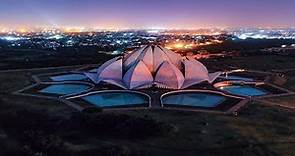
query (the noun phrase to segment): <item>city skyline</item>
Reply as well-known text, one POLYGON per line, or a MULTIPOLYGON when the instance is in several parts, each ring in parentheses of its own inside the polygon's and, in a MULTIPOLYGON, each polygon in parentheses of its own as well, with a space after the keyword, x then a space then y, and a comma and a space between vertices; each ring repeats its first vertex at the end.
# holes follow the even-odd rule
POLYGON ((185 29, 190 28, 195 29, 199 28, 218 27, 295 27, 295 19, 291 17, 295 12, 292 8, 295 4, 293 0, 284 0, 280 1, 270 0, 260 0, 259 2, 252 0, 247 1, 239 0, 230 0, 221 2, 216 0, 201 1, 185 0, 181 1, 171 0, 158 1, 154 0, 147 1, 141 0, 136 1, 132 0, 127 0, 123 1, 117 0, 103 0, 99 1, 91 0, 80 1, 76 0, 66 0, 62 1, 54 0, 45 0, 41 1, 33 0, 1 0, 0 11, 0 27, 7 27, 11 28, 24 27, 75 27, 98 28, 104 29, 109 28, 133 28, 137 29, 156 28, 181 28, 185 29))

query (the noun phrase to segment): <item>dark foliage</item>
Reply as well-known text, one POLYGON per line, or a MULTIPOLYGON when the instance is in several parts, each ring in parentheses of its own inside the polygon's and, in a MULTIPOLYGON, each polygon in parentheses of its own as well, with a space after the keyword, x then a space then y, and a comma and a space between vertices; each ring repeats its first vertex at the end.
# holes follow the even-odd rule
POLYGON ((127 115, 117 114, 108 114, 94 113, 90 114, 84 113, 80 113, 73 116, 73 120, 80 124, 80 126, 89 131, 100 134, 103 136, 110 136, 132 138, 139 138, 143 139, 152 136, 156 136, 163 135, 171 130, 171 128, 169 125, 159 122, 147 117, 145 118, 135 117, 127 115))
POLYGON ((16 139, 20 142, 19 153, 21 155, 56 155, 94 155, 131 155, 129 149, 125 147, 113 144, 107 144, 103 143, 95 148, 73 151, 67 149, 65 143, 71 141, 71 138, 77 138, 82 137, 82 139, 93 138, 102 138, 106 137, 110 138, 115 137, 137 139, 141 139, 149 137, 162 135, 170 132, 170 126, 163 123, 161 123, 149 118, 145 118, 135 117, 127 115, 117 114, 93 113, 74 113, 71 119, 64 119, 60 117, 49 117, 46 112, 38 111, 22 110, 20 111, 8 111, 0 113, 0 126, 6 131, 8 135, 16 139))

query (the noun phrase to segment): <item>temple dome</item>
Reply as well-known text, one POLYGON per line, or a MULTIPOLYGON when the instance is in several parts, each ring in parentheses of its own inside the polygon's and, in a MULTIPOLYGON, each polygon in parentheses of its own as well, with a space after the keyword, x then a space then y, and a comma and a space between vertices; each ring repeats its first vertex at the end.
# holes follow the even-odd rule
POLYGON ((160 46, 156 45, 146 45, 122 57, 117 57, 110 60, 105 63, 98 68, 96 73, 85 73, 92 81, 98 84, 103 81, 109 83, 113 84, 126 89, 136 89, 147 88, 153 86, 161 88, 180 89, 186 88, 193 85, 206 81, 212 83, 222 72, 218 72, 209 74, 207 68, 203 64, 198 61, 194 59, 190 59, 181 57, 180 55, 160 46))

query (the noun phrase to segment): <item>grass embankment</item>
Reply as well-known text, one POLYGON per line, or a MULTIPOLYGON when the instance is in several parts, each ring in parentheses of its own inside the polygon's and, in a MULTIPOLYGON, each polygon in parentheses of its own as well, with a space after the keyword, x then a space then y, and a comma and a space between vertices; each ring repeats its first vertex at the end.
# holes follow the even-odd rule
POLYGON ((295 68, 295 57, 282 56, 276 55, 264 55, 260 56, 248 56, 242 57, 226 58, 212 59, 201 61, 206 64, 209 69, 211 68, 209 67, 225 69, 228 67, 236 67, 245 69, 256 70, 268 71, 275 70, 284 70, 290 68, 295 68))
POLYGON ((38 153, 46 155, 150 155, 245 155, 249 156, 254 155, 291 155, 294 153, 295 141, 295 111, 287 110, 276 107, 264 106, 258 103, 253 104, 243 110, 237 117, 204 113, 174 111, 154 110, 141 110, 129 111, 107 112, 89 115, 81 114, 63 104, 53 100, 44 99, 11 95, 10 92, 24 87, 31 83, 30 77, 23 72, 16 73, 1 73, 0 80, 1 93, 0 98, 0 155, 33 155, 38 153))

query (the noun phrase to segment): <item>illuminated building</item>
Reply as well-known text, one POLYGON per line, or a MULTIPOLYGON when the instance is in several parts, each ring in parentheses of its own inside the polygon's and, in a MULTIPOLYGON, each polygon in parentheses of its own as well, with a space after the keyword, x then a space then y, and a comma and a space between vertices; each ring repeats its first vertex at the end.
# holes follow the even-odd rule
POLYGON ((154 86, 159 88, 180 89, 186 88, 191 86, 197 84, 204 82, 212 83, 222 72, 210 73, 209 75, 208 71, 204 65, 198 61, 194 59, 184 58, 180 56, 180 55, 160 46, 154 45, 150 45, 148 46, 144 46, 139 49, 127 54, 123 57, 117 57, 112 59, 108 61, 98 68, 96 73, 85 73, 91 80, 97 84, 104 82, 118 86, 125 89, 137 89, 148 88, 154 86))

